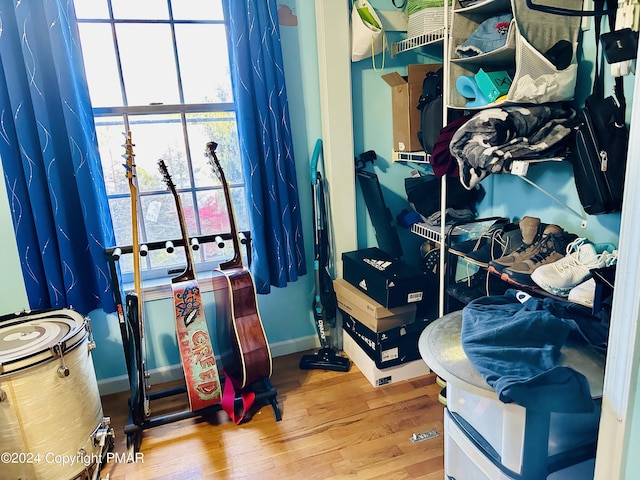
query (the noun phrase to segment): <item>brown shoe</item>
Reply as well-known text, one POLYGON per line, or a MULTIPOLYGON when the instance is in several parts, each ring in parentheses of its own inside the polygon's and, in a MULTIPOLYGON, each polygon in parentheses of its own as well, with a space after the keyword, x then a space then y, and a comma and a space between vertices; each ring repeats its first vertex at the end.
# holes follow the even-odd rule
POLYGON ((522 256, 511 266, 503 270, 501 278, 508 282, 526 286, 537 286, 531 279, 531 273, 540 266, 557 261, 565 256, 567 245, 578 237, 576 235, 565 232, 562 228, 557 225, 548 225, 544 230, 541 239, 536 246, 535 253, 527 258, 522 256))
POLYGON ((504 269, 511 266, 522 258, 529 258, 534 255, 537 250, 535 250, 537 244, 542 236, 542 232, 547 225, 542 223, 539 218, 526 216, 520 220, 519 224, 522 240, 520 246, 513 250, 509 253, 497 259, 490 261, 488 270, 498 274, 502 273, 504 269))

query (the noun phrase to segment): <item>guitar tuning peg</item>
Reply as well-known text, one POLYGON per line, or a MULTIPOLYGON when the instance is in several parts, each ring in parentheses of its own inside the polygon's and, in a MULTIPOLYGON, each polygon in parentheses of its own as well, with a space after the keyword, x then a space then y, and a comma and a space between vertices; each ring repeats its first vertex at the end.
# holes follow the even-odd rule
POLYGON ((191 248, 195 251, 199 250, 200 246, 199 241, 197 238, 193 238, 190 240, 191 246, 191 248))
POLYGON ((216 236, 214 239, 214 240, 217 244, 218 248, 222 249, 225 245, 225 243, 221 236, 216 236))
POLYGON ((142 244, 139 249, 139 253, 141 257, 146 257, 148 254, 148 247, 146 244, 142 244))

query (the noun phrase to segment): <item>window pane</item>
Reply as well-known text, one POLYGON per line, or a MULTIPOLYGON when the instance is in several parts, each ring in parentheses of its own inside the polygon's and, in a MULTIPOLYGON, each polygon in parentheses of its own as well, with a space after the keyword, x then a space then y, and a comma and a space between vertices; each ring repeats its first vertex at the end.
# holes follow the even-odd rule
POLYGON ((169 104, 175 104, 180 102, 172 38, 169 25, 147 24, 119 24, 116 28, 126 93, 128 105, 169 104))
POLYGON ((114 227, 116 244, 122 246, 131 245, 132 241, 131 210, 130 197, 125 197, 123 198, 110 199, 109 202, 113 225, 114 227))
POLYGON ((224 195, 222 190, 212 190, 205 192, 198 192, 197 197, 202 233, 206 235, 224 233, 230 232, 230 225, 224 195))
POLYGON ((239 231, 248 231, 250 226, 248 217, 247 204, 245 194, 245 189, 242 187, 238 187, 231 190, 231 194, 235 216, 236 218, 237 227, 239 231))
POLYGON ((172 0, 172 4, 173 18, 181 20, 223 20, 223 14, 220 0, 172 0))
POLYGON ((224 25, 175 25, 176 39, 185 103, 205 103, 232 102, 231 84, 225 28, 224 25), (206 56, 202 54, 202 49, 206 47, 206 56))
MULTIPOLYGON (((228 260, 233 257, 233 246, 231 241, 225 241, 223 249, 219 248, 215 242, 206 244, 202 246, 202 248, 204 255, 204 260, 208 262, 215 261, 219 261, 217 262, 228 260)), ((241 253, 244 257, 245 251, 246 253, 245 247, 241 244, 241 253)))
POLYGON ((183 130, 179 114, 168 114, 166 115, 144 115, 130 116, 130 126, 135 149, 138 181, 141 192, 166 190, 166 186, 158 169, 157 163, 160 158, 164 159, 173 182, 178 189, 191 187, 190 174, 187 162, 183 130))
POLYGON ((100 19, 105 19, 109 18, 109 14, 107 4, 107 0, 75 0, 74 3, 76 14, 77 19, 85 18, 100 19))
POLYGON ((109 25, 101 24, 79 24, 79 30, 83 52, 83 57, 90 94, 93 107, 123 105, 120 81, 113 44, 111 29, 109 25))
MULTIPOLYGON (((176 268, 180 266, 184 267, 186 264, 186 259, 183 247, 176 247, 173 253, 169 253, 164 249, 154 250, 149 252, 149 257, 152 268, 163 268, 172 267, 176 268)), ((176 274, 171 276, 177 276, 176 274)))
POLYGON ((223 168, 224 174, 229 184, 242 183, 242 171, 240 161, 235 112, 210 112, 198 114, 187 114, 187 128, 194 172, 195 186, 202 187, 220 185, 204 154, 206 150, 207 143, 213 141, 218 144, 216 154, 223 168))
MULTIPOLYGON (((173 195, 169 194, 159 194, 157 195, 148 195, 141 197, 141 209, 144 219, 144 226, 146 234, 146 241, 151 242, 162 241, 172 239, 182 239, 177 207, 173 195)), ((189 237, 198 236, 194 208, 191 193, 179 194, 181 202, 182 209, 188 231, 189 237)))
POLYGON ((100 155, 107 192, 108 195, 129 194, 128 180, 126 175, 126 171, 123 165, 126 161, 121 157, 125 152, 124 144, 125 140, 123 133, 125 129, 123 121, 121 117, 102 117, 95 120, 100 155))
MULTIPOLYGON (((142 1, 120 0, 112 0, 112 5, 115 19, 163 19, 165 20, 169 18, 166 0, 146 0, 142 1)), ((191 0, 185 0, 188 2, 191 0)))

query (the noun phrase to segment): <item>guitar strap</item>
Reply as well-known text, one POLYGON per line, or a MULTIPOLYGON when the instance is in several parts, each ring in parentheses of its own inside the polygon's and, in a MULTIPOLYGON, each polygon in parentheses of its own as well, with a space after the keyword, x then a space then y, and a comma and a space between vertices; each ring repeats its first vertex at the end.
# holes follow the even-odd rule
POLYGON ((223 390, 222 400, 221 404, 223 409, 236 425, 240 424, 243 420, 251 407, 254 404, 256 395, 253 391, 241 391, 240 396, 243 408, 240 415, 236 415, 235 404, 236 391, 233 382, 228 374, 224 371, 225 379, 225 384, 223 390))

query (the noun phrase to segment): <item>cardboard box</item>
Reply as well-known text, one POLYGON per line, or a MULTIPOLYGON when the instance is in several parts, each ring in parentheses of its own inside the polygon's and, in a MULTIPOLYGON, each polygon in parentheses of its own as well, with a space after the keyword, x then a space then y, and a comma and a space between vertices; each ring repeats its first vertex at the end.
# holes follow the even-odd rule
POLYGON ((422 301, 425 296, 428 283, 426 273, 420 269, 395 258, 376 247, 349 252, 342 253, 343 267, 343 278, 352 285, 385 307, 390 308, 398 307, 422 301))
POLYGON ((375 363, 377 368, 383 369, 422 358, 417 345, 419 337, 430 321, 420 320, 380 332, 374 332, 356 318, 349 315, 343 318, 343 328, 367 354, 375 363))
POLYGON ((343 337, 343 351, 347 355, 366 378, 368 379, 372 386, 379 387, 430 374, 430 369, 422 359, 413 361, 396 366, 381 370, 376 367, 375 363, 355 341, 350 335, 346 334, 343 337))
POLYGON ((375 332, 383 331, 415 321, 417 307, 415 304, 411 304, 391 309, 386 308, 353 286, 343 279, 336 279, 333 283, 337 298, 338 307, 348 315, 352 316, 375 332))
POLYGON ((436 71, 443 67, 439 64, 417 64, 407 66, 407 76, 402 76, 397 71, 381 76, 392 89, 392 110, 394 151, 422 151, 423 148, 418 139, 417 133, 420 129, 420 121, 421 113, 417 107, 422 91, 422 84, 427 72, 436 71))

